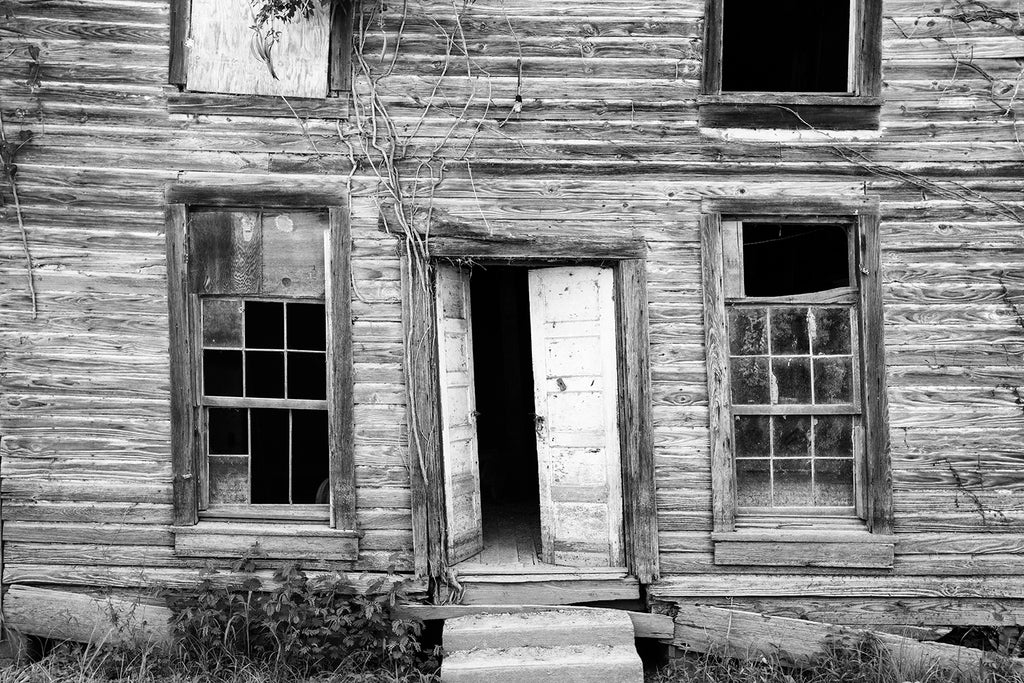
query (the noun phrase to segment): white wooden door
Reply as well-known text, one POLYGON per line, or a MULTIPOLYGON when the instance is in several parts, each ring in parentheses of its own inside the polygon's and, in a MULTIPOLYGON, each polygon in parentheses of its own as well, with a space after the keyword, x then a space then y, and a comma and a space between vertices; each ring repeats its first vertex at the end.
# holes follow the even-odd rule
POLYGON ((548 563, 571 566, 623 566, 620 449, 617 420, 617 364, 612 270, 604 267, 561 267, 531 270, 529 276, 531 327, 534 372, 541 513, 542 560, 548 563))
POLYGON ((439 265, 436 280, 441 422, 449 562, 457 563, 482 551, 483 545, 478 447, 475 413, 476 407, 473 373, 473 356, 470 299, 469 272, 439 265))

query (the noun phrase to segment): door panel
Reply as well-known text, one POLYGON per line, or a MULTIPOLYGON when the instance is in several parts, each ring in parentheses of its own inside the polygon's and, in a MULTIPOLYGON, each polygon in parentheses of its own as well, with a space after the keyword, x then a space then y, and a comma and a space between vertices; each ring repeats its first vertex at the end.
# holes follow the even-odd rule
POLYGON ((476 407, 474 387, 469 272, 439 265, 436 280, 439 356, 440 400, 448 551, 450 563, 457 563, 481 552, 483 546, 478 446, 475 413, 476 407))
POLYGON ((541 512, 542 561, 569 566, 623 566, 620 451, 617 421, 617 360, 612 270, 594 267, 565 267, 532 270, 529 274, 532 343, 533 349, 541 512))

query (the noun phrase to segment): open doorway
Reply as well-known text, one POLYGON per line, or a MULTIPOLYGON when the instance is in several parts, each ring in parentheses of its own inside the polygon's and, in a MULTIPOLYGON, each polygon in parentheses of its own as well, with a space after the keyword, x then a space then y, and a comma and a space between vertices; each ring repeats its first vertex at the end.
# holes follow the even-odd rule
POLYGON ((473 269, 470 279, 474 372, 484 551, 472 561, 490 564, 518 563, 532 564, 540 552, 540 510, 533 368, 531 345, 528 270, 524 268, 490 266, 473 269))

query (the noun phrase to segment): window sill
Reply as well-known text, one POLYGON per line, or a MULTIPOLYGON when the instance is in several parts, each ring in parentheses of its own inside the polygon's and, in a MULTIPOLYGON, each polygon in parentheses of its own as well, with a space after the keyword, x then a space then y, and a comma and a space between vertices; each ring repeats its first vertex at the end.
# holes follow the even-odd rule
POLYGON ((254 546, 258 546, 261 557, 268 559, 337 561, 354 561, 358 559, 359 532, 352 530, 340 530, 314 524, 233 522, 200 521, 197 525, 171 527, 174 538, 174 552, 176 556, 210 558, 215 557, 238 558, 251 551, 254 546))
POLYGON ((865 568, 892 569, 894 561, 895 537, 890 535, 876 535, 863 530, 816 530, 761 529, 753 530, 712 533, 715 565, 773 566, 778 567, 865 568))
POLYGON ((877 97, 864 97, 848 95, 816 95, 764 93, 728 93, 717 95, 705 95, 698 98, 699 126, 714 128, 749 128, 799 130, 814 129, 837 130, 876 130, 879 126, 879 116, 882 99, 877 97))
POLYGON ((288 98, 269 96, 224 94, 181 91, 175 86, 166 86, 165 92, 169 114, 243 116, 261 117, 296 118, 348 119, 349 113, 348 97, 326 97, 322 99, 296 98, 288 98))

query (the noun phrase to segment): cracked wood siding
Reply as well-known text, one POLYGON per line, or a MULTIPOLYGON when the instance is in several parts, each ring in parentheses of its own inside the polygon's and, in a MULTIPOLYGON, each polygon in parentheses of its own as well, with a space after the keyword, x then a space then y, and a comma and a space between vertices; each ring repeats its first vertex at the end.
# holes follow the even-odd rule
MULTIPOLYGON (((798 603, 829 621, 903 618, 935 623, 1023 619, 1024 597, 984 593, 928 592, 935 579, 962 586, 965 577, 1014 575, 1024 566, 1023 417, 1013 388, 1023 384, 1024 226, 984 200, 964 204, 893 177, 880 177, 840 157, 821 134, 810 131, 725 135, 696 127, 704 0, 658 0, 624 12, 619 1, 579 0, 554 6, 530 0, 482 0, 471 5, 463 26, 469 53, 491 79, 469 78, 456 58, 436 93, 439 106, 420 123, 421 112, 444 69, 444 43, 427 12, 451 29, 451 4, 431 0, 411 2, 395 71, 378 84, 402 135, 418 131, 408 150, 424 155, 445 139, 474 164, 451 163, 435 193, 434 235, 492 234, 524 239, 572 233, 608 240, 637 237, 646 239, 652 408, 661 573, 702 575, 706 596, 723 595, 747 571, 713 565, 698 214, 702 195, 759 197, 875 194, 881 196, 881 262, 895 506, 895 578, 871 577, 894 598, 905 598, 902 612, 880 596, 856 597, 836 586, 809 602, 787 587, 808 573, 835 574, 843 570, 757 568, 789 578, 743 600, 773 611, 790 614, 798 603), (523 56, 523 113, 498 129, 515 98, 519 49, 523 56), (472 94, 465 122, 454 121, 472 94)), ((142 0, 119 4, 87 0, 81 3, 15 3, 2 23, 11 55, 0 63, 1 106, 8 134, 36 133, 18 154, 18 179, 40 299, 40 319, 31 321, 20 248, 7 187, 0 269, 0 374, 5 575, 7 581, 129 587, 194 581, 199 563, 172 556, 171 485, 163 188, 169 182, 332 188, 343 193, 351 161, 334 119, 277 117, 167 113, 168 7, 166 0, 142 0), (37 67, 27 47, 40 47, 37 67)), ((1015 83, 1022 42, 992 23, 951 21, 952 0, 886 0, 880 130, 834 134, 853 156, 981 193, 1024 214, 1020 125, 1004 113, 1002 85, 1015 83), (954 62, 950 51, 985 71, 993 80, 954 62)), ((394 238, 381 231, 374 176, 361 166, 351 178, 352 288, 357 514, 361 532, 359 570, 413 567, 402 335, 401 276, 394 238)), ((390 4, 381 30, 371 28, 364 49, 386 69, 403 19, 390 4)), ((666 584, 665 597, 687 598, 687 580, 666 584)), ((993 6, 1015 12, 1019 1, 998 0, 993 6)))

